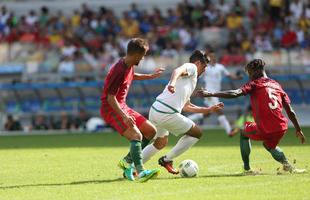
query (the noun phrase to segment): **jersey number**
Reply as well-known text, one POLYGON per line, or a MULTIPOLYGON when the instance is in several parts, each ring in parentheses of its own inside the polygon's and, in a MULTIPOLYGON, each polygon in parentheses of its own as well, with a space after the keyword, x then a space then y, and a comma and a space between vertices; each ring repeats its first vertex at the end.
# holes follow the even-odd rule
POLYGON ((278 100, 276 95, 274 94, 275 92, 275 90, 271 88, 266 89, 268 90, 268 95, 271 101, 271 102, 268 103, 268 105, 270 109, 276 109, 278 107, 278 103, 277 99, 278 100))

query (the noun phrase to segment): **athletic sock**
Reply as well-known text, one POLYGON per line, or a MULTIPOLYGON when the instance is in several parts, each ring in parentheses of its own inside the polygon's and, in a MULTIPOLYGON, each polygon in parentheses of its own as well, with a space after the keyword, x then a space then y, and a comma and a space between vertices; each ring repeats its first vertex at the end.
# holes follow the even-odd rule
POLYGON ((175 158, 180 155, 187 150, 196 143, 197 143, 199 139, 191 136, 185 135, 181 137, 178 142, 168 154, 166 154, 165 161, 170 161, 174 159, 175 158))
MULTIPOLYGON (((146 138, 145 139, 144 135, 141 143, 141 148, 143 149, 149 144, 150 140, 146 138)), ((128 154, 123 158, 125 159, 127 163, 132 163, 133 161, 131 157, 131 155, 129 151, 128 154)))
POLYGON ((227 135, 230 133, 231 129, 231 127, 225 115, 220 115, 219 117, 218 115, 218 120, 220 124, 225 130, 227 135))
POLYGON ((249 170, 250 168, 249 160, 249 156, 251 151, 251 144, 249 138, 244 136, 245 135, 240 134, 240 146, 241 156, 244 164, 244 168, 245 170, 249 170))
POLYGON ((153 144, 153 143, 149 145, 144 148, 142 152, 142 159, 143 163, 145 163, 153 156, 158 152, 160 151, 160 150, 156 148, 153 144))
POLYGON ((274 159, 282 164, 287 164, 288 162, 288 161, 284 153, 283 152, 278 146, 274 149, 271 149, 267 148, 264 144, 264 146, 271 154, 274 159))
POLYGON ((187 117, 193 121, 197 121, 201 119, 203 119, 204 115, 201 113, 194 113, 196 114, 192 114, 187 117))
POLYGON ((144 170, 142 163, 141 145, 141 141, 133 140, 130 143, 130 154, 136 169, 138 172, 139 173, 144 170))

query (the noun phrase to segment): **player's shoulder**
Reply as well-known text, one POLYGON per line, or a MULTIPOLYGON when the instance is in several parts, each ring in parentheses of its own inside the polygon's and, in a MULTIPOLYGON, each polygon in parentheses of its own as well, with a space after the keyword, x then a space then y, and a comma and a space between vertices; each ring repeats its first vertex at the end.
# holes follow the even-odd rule
POLYGON ((183 66, 187 69, 186 70, 193 72, 196 72, 197 70, 197 66, 195 64, 191 63, 185 63, 181 66, 183 66))
POLYGON ((127 67, 123 59, 124 58, 122 58, 118 60, 112 65, 111 69, 114 69, 112 70, 119 72, 117 73, 124 71, 126 71, 127 67))
POLYGON ((195 64, 193 63, 184 63, 183 66, 190 67, 192 67, 197 68, 195 64))

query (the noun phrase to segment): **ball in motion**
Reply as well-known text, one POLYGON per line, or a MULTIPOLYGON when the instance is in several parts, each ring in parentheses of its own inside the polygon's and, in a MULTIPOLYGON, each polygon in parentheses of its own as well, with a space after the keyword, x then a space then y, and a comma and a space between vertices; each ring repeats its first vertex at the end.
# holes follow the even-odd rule
POLYGON ((199 168, 196 162, 192 160, 188 160, 190 159, 182 161, 180 165, 179 164, 179 169, 181 177, 193 177, 197 176, 199 169, 199 168))

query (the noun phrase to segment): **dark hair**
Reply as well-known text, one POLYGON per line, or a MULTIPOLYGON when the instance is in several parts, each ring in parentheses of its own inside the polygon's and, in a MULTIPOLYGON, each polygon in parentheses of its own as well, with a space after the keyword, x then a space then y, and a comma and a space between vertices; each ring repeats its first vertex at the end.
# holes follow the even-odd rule
POLYGON ((246 65, 246 68, 247 70, 250 69, 254 71, 262 71, 264 70, 265 62, 263 60, 259 59, 255 59, 251 61, 246 65))
POLYGON ((144 53, 145 53, 148 48, 148 46, 149 46, 147 41, 141 38, 134 38, 130 40, 127 46, 127 54, 144 53))
POLYGON ((189 59, 190 64, 191 63, 195 63, 193 62, 199 61, 207 63, 211 62, 210 61, 209 57, 203 52, 199 50, 195 50, 191 55, 189 59))

